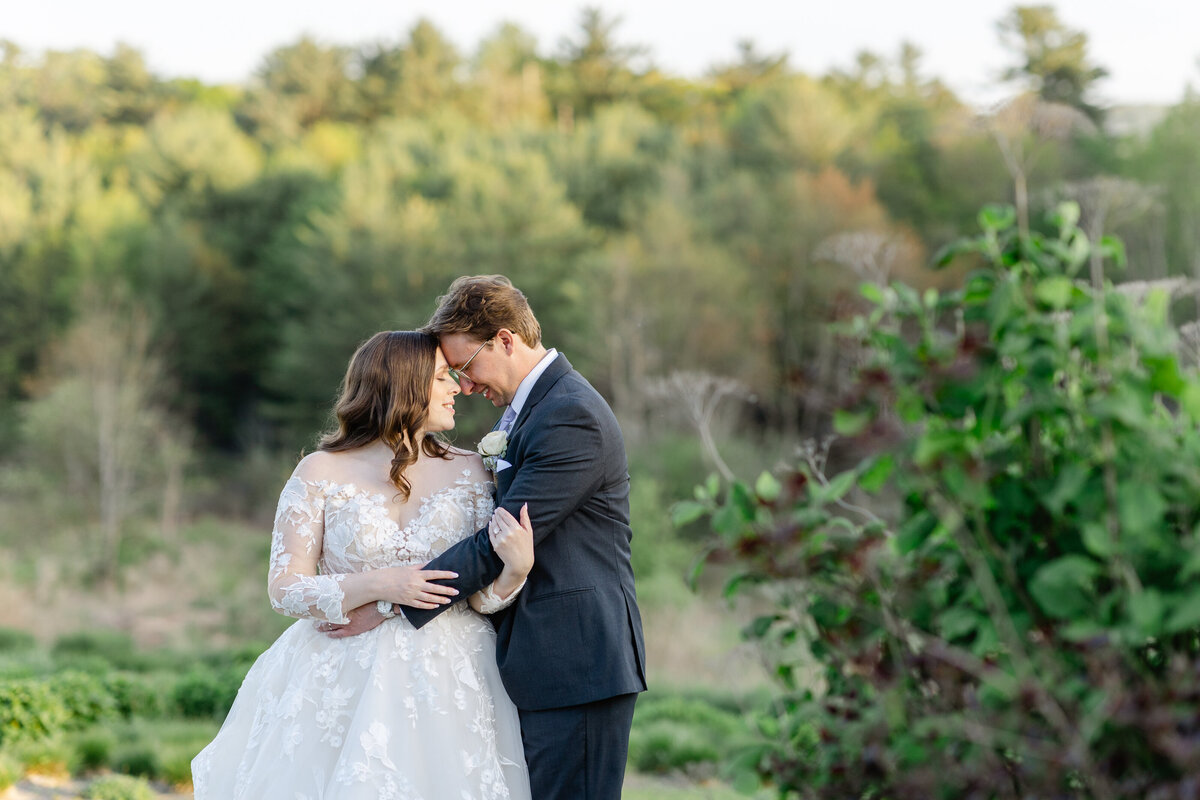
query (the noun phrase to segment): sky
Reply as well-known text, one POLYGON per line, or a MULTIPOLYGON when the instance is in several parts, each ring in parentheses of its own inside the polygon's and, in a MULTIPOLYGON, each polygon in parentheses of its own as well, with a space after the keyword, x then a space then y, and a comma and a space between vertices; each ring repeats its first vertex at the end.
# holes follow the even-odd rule
MULTIPOLYGON (((0 36, 31 52, 82 47, 109 54, 117 41, 139 48, 157 75, 195 77, 211 83, 245 82, 270 50, 307 34, 329 45, 400 41, 418 18, 428 18, 467 55, 505 20, 513 22, 536 36, 542 54, 555 54, 562 37, 575 35, 582 6, 593 5, 622 20, 617 32, 618 42, 646 45, 655 65, 672 74, 699 78, 713 65, 735 60, 738 40, 749 39, 764 53, 788 52, 792 67, 814 75, 853 65, 855 54, 864 49, 893 57, 905 39, 923 50, 923 73, 940 78, 967 101, 983 105, 1006 97, 996 78, 1014 59, 1000 44, 995 25, 1016 3, 1009 0, 590 0, 578 3, 550 0, 206 0, 202 3, 169 0, 0 0, 0 36)), ((1051 3, 1068 26, 1088 33, 1092 60, 1112 73, 1097 85, 1094 99, 1102 105, 1177 103, 1188 85, 1200 88, 1200 3, 1195 0, 1060 0, 1051 3)))

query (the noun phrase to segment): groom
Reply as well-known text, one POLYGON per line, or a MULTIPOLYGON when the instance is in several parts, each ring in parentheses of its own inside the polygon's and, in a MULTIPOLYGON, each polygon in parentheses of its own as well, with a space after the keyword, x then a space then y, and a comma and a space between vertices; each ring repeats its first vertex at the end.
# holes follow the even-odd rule
MULTIPOLYGON (((524 589, 511 606, 491 616, 497 631, 497 659, 504 684, 519 712, 533 800, 616 800, 620 799, 635 699, 646 688, 643 639, 630 559, 629 477, 621 430, 608 404, 562 355, 541 345, 541 329, 523 294, 501 275, 457 278, 423 331, 436 335, 465 395, 480 394, 505 411, 496 429, 507 431, 502 452, 496 454, 496 502, 514 515, 527 503, 535 538, 535 564, 524 589)), ((431 561, 426 568, 458 572, 459 577, 448 581, 464 599, 490 583, 503 569, 484 528, 431 561)), ((449 606, 424 610, 401 606, 402 612, 418 629, 449 606)))

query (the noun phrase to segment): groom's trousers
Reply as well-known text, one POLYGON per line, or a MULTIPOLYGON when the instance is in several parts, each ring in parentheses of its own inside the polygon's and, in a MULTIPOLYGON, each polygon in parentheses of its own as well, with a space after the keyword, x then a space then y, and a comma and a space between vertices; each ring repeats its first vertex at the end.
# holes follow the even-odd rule
POLYGON ((529 770, 533 800, 620 800, 627 757, 636 694, 627 694, 582 705, 538 711, 519 710, 524 750, 529 770))

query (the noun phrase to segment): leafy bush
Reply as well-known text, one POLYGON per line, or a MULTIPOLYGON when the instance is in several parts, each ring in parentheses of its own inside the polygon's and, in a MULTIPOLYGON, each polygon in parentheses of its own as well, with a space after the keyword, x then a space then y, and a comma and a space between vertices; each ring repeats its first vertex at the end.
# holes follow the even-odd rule
POLYGON ((69 776, 74 752, 60 733, 54 736, 32 740, 19 741, 7 749, 21 764, 25 773, 59 776, 69 776))
POLYGON ((106 668, 128 669, 135 670, 141 668, 143 656, 136 648, 131 637, 123 633, 106 630, 88 630, 62 636, 52 645, 51 653, 57 663, 65 667, 72 667, 91 672, 106 668))
POLYGON ((206 668, 196 668, 179 679, 173 690, 173 699, 182 714, 187 717, 211 717, 224 716, 229 710, 244 677, 245 671, 236 667, 230 667, 218 671, 206 668))
POLYGON ((37 645, 33 635, 27 632, 0 626, 0 653, 18 652, 31 650, 37 645))
POLYGON ((167 698, 175 681, 174 675, 111 673, 105 677, 105 686, 113 701, 115 709, 122 717, 129 718, 135 716, 145 718, 157 718, 167 713, 171 701, 167 698))
POLYGON ((109 731, 101 727, 95 727, 77 736, 74 741, 75 758, 73 763, 81 770, 93 771, 110 765, 113 752, 117 745, 116 737, 109 731))
POLYGON ((157 795, 145 779, 132 777, 127 775, 109 775, 97 779, 90 784, 84 792, 83 797, 87 800, 155 800, 157 795))
POLYGON ((67 713, 66 728, 78 729, 114 718, 117 714, 117 704, 108 687, 108 681, 79 672, 67 671, 49 678, 46 682, 47 689, 59 699, 67 713))
POLYGON ((676 506, 679 523, 707 514, 720 537, 713 555, 738 565, 733 591, 768 582, 777 607, 747 631, 773 650, 783 694, 773 713, 762 718, 757 743, 737 760, 787 797, 988 797, 1008 786, 1014 796, 1110 798, 1186 796, 1200 764, 1200 587, 1200 376, 1180 366, 1165 293, 1141 286, 1143 299, 1075 278, 1086 264, 1121 255, 1119 243, 1105 239, 1093 248, 1077 227, 1078 208, 1067 205, 1048 234, 1016 232, 1011 210, 987 208, 980 216, 983 236, 957 244, 947 256, 970 253, 984 263, 958 292, 920 294, 903 285, 863 287, 872 308, 846 329, 861 344, 864 362, 855 392, 834 420, 846 446, 834 458, 866 453, 856 467, 829 475, 830 451, 812 445, 783 476, 762 475, 753 486, 735 481, 719 499, 716 486, 700 487, 697 501, 676 506), (819 681, 806 684, 787 644, 806 637, 824 669, 819 681))
POLYGON ((702 764, 715 770, 716 765, 729 756, 737 746, 745 726, 741 714, 717 707, 704 700, 673 694, 662 696, 652 692, 640 700, 636 709, 629 747, 629 763, 640 772, 665 772, 683 770, 695 771, 702 764))
POLYGON ((0 752, 0 794, 17 783, 23 775, 23 769, 20 763, 9 754, 0 752))
POLYGON ((124 743, 116 749, 111 758, 111 765, 114 771, 130 775, 136 775, 151 778, 158 777, 163 769, 156 743, 144 740, 124 743))
POLYGON ((60 698, 43 682, 33 679, 0 681, 0 746, 46 738, 63 730, 69 720, 69 712, 60 698))
POLYGON ((638 772, 655 772, 662 773, 696 767, 702 764, 716 766, 722 754, 721 750, 711 736, 702 731, 687 725, 668 721, 642 725, 631 732, 629 747, 629 761, 638 772))
POLYGON ((201 748, 195 748, 176 745, 164 749, 161 758, 161 764, 160 777, 175 787, 189 784, 192 780, 191 763, 201 748))

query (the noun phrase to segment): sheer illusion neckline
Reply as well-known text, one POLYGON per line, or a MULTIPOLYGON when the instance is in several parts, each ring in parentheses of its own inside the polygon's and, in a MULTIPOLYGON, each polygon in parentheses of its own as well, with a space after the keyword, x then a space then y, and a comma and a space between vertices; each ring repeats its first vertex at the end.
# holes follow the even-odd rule
POLYGON ((325 480, 318 482, 327 492, 333 494, 346 492, 348 498, 363 498, 377 505, 384 510, 383 518, 392 525, 397 533, 403 533, 426 517, 433 508, 435 500, 454 490, 476 485, 483 485, 483 482, 470 480, 473 471, 465 468, 456 480, 420 498, 418 502, 417 510, 407 522, 402 522, 392 517, 389 511, 390 502, 384 492, 374 492, 367 488, 363 488, 354 482, 341 482, 330 480, 325 480))

